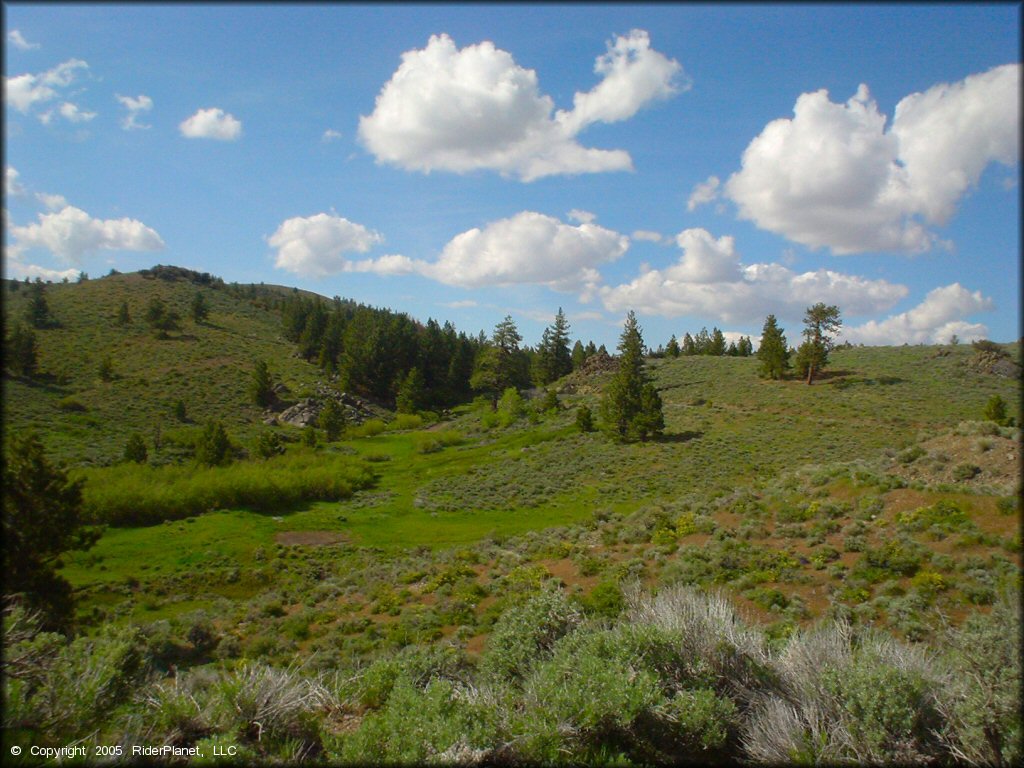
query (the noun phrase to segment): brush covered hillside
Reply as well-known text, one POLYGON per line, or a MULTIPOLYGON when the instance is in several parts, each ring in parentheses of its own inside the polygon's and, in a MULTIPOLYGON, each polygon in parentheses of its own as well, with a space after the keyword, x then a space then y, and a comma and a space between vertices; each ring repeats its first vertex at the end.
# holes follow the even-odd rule
MULTIPOLYGON (((438 412, 393 413, 380 407, 329 435, 321 420, 302 428, 273 421, 251 396, 254 360, 265 360, 283 398, 323 400, 332 380, 285 338, 280 310, 292 289, 195 282, 195 274, 174 280, 137 274, 45 287, 53 322, 35 330, 38 370, 5 374, 5 433, 36 432, 47 456, 81 484, 81 514, 95 529, 93 546, 66 551, 54 568, 72 589, 73 618, 54 633, 45 614, 16 606, 5 611, 4 743, 118 745, 125 760, 136 746, 167 746, 163 759, 356 763, 1007 763, 1021 760, 1020 697, 1020 353, 1017 344, 837 348, 816 383, 759 378, 757 357, 699 356, 648 358, 644 370, 663 401, 664 433, 653 440, 623 443, 580 425, 583 405, 597 418, 616 366, 583 366, 535 397, 509 390, 438 412), (160 338, 143 317, 154 296, 181 314, 180 327, 160 338), (226 447, 219 461, 201 462, 219 421, 226 447), (146 457, 124 458, 131 435, 139 436, 146 457), (190 314, 198 291, 210 309, 199 323, 190 314), (131 320, 117 322, 124 301, 131 320)), ((28 311, 28 287, 4 285, 6 327, 28 311)))

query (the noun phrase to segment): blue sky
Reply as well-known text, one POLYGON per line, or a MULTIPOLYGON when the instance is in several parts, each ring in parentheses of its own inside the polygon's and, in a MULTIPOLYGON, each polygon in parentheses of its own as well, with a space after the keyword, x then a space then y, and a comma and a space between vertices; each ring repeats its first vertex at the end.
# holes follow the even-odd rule
POLYGON ((1006 342, 1019 336, 1020 226, 1020 7, 1015 5, 644 6, 84 5, 5 5, 5 277, 97 275, 170 263, 210 272, 230 281, 286 284, 445 321, 474 334, 511 313, 530 344, 563 306, 576 336, 614 347, 627 309, 636 310, 650 346, 705 326, 757 338, 766 315, 774 312, 795 342, 804 308, 820 300, 841 307, 845 339, 866 344, 931 343, 987 337, 1006 342))

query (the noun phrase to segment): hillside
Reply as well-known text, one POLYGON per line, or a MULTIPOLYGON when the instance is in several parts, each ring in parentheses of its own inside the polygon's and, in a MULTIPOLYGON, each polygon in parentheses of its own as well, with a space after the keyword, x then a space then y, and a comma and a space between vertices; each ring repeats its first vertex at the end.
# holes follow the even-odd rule
MULTIPOLYGON (((74 586, 80 647, 100 647, 101 672, 126 676, 130 657, 147 660, 129 674, 142 699, 126 687, 99 708, 80 696, 79 724, 41 699, 13 696, 27 734, 44 714, 78 737, 121 743, 231 744, 249 759, 444 762, 573 760, 603 764, 618 756, 637 762, 707 760, 779 763, 802 749, 806 759, 923 762, 954 749, 992 761, 969 713, 980 709, 963 667, 971 657, 1002 692, 1020 672, 991 666, 1012 633, 1020 582, 1020 430, 982 420, 990 397, 1019 404, 1021 382, 986 364, 972 345, 839 348, 816 384, 759 379, 756 358, 698 356, 647 360, 647 369, 664 403, 665 435, 649 442, 621 444, 574 426, 578 406, 597 408, 610 372, 574 373, 558 382, 559 409, 543 411, 539 397, 497 424, 486 398, 454 408, 441 422, 425 411, 352 426, 337 440, 300 445, 298 428, 266 425, 246 394, 254 359, 263 359, 297 397, 325 377, 284 339, 273 299, 291 289, 219 286, 120 275, 45 289, 57 326, 38 331, 42 376, 5 378, 5 428, 33 428, 82 482, 89 519, 108 525, 93 548, 63 556, 60 573, 74 586), (233 442, 252 447, 260 436, 285 435, 286 451, 207 468, 168 452, 146 465, 118 463, 129 433, 194 429, 209 418, 222 419, 233 442), (141 318, 153 295, 178 308, 183 329, 159 340, 141 318), (875 723, 885 736, 855 730, 881 690, 914 728, 875 723), (937 743, 922 724, 940 711, 958 741, 937 743), (205 323, 187 319, 197 290, 211 307, 205 323), (121 301, 129 303, 132 322, 123 328, 114 321, 121 301), (171 406, 184 399, 191 424, 177 423, 171 406), (102 382, 97 365, 108 354, 116 376, 102 382), (115 706, 133 711, 135 731, 126 731, 115 706), (800 720, 777 721, 780 706, 798 707, 800 720), (982 661, 961 652, 972 644, 988 650, 982 661), (836 739, 815 736, 819 716, 836 739)), ((73 654, 37 673, 54 691, 81 671, 73 654)), ((19 316, 27 297, 7 289, 6 316, 19 316)), ((1003 347, 1019 363, 1019 347, 1003 347)))
MULTIPOLYGON (((271 307, 274 299, 290 295, 293 290, 278 286, 233 287, 222 284, 195 284, 186 279, 169 280, 135 274, 118 274, 79 283, 46 285, 45 296, 57 326, 37 330, 40 375, 34 380, 8 376, 5 380, 5 424, 8 429, 35 429, 55 456, 70 463, 107 463, 120 460, 127 434, 138 432, 151 441, 159 429, 166 431, 216 418, 243 436, 251 435, 261 413, 246 393, 256 359, 266 360, 272 373, 295 394, 310 390, 322 376, 316 367, 296 356, 294 346, 282 338, 280 314, 271 307), (159 340, 145 321, 146 307, 156 297, 181 316, 180 329, 159 340), (206 320, 198 324, 191 319, 190 305, 199 292, 210 309, 206 320), (98 368, 105 357, 111 359, 113 375, 110 381, 102 381, 98 368), (179 423, 172 410, 179 399, 185 404, 187 424, 179 423), (123 327, 116 320, 122 302, 127 302, 131 321, 123 327)), ((4 307, 6 328, 23 315, 29 294, 25 286, 12 293, 10 281, 4 281, 4 307)))

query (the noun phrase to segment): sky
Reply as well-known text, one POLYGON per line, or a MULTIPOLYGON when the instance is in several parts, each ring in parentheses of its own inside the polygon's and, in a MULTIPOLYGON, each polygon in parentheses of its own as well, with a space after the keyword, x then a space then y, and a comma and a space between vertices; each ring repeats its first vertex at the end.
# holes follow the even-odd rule
POLYGON ((4 4, 4 277, 58 280, 172 264, 218 275, 228 282, 284 284, 455 324, 469 333, 489 331, 508 313, 532 345, 562 307, 575 337, 615 347, 626 312, 634 309, 651 348, 705 327, 757 339, 768 314, 775 314, 792 344, 798 343, 805 309, 820 301, 841 308, 843 340, 871 345, 1019 338, 1021 9, 1019 5, 564 5, 66 5, 4 4))

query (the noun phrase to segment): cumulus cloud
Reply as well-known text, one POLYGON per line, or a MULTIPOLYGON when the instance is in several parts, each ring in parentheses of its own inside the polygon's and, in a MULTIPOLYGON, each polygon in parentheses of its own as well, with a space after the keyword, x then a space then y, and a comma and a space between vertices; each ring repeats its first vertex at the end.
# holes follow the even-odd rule
POLYGON ((323 277, 352 269, 346 254, 367 252, 372 246, 383 241, 382 235, 332 213, 321 213, 308 217, 295 217, 285 220, 267 240, 268 244, 277 251, 275 267, 303 276, 323 277))
POLYGON ((691 212, 695 210, 699 205, 705 204, 713 201, 719 197, 720 178, 712 174, 706 181, 696 185, 689 198, 687 204, 687 210, 691 212))
POLYGON ((614 122, 630 118, 649 101, 676 93, 680 64, 651 49, 647 33, 637 30, 610 43, 606 54, 597 58, 595 69, 603 80, 589 92, 575 94, 573 110, 554 112, 553 100, 540 92, 536 72, 517 65, 511 54, 485 42, 459 49, 447 34, 432 36, 425 48, 403 52, 400 66, 378 95, 373 113, 360 117, 359 140, 379 161, 416 171, 442 170, 463 173, 484 168, 529 181, 551 175, 630 170, 633 164, 627 151, 586 148, 576 141, 577 134, 593 122, 614 122))
POLYGON ((974 184, 991 161, 1011 165, 1019 161, 1020 64, 1010 64, 908 96, 898 103, 890 130, 865 84, 844 104, 832 103, 826 90, 802 94, 796 101, 793 118, 771 121, 743 152, 741 168, 726 182, 725 193, 738 207, 740 217, 812 248, 829 247, 836 255, 881 250, 921 252, 931 249, 938 238, 924 225, 945 223, 961 197, 974 184))
POLYGON ((142 113, 150 111, 153 107, 153 102, 151 98, 143 94, 136 97, 124 96, 115 93, 116 100, 127 110, 127 114, 121 121, 121 125, 124 130, 147 129, 152 126, 139 122, 139 118, 142 113))
POLYGON ((906 312, 891 316, 881 321, 870 321, 859 326, 843 328, 842 337, 852 343, 863 343, 869 345, 915 343, 947 343, 954 333, 965 342, 987 337, 988 328, 981 324, 967 322, 966 318, 979 312, 992 310, 994 306, 991 299, 983 296, 980 291, 970 292, 958 283, 953 284, 932 290, 919 305, 906 312))
POLYGON ((36 106, 50 101, 57 97, 61 90, 65 89, 74 83, 80 71, 88 69, 88 65, 84 60, 70 59, 53 68, 38 74, 28 73, 5 78, 4 97, 7 104, 23 114, 27 114, 36 106))
POLYGON ((57 212, 39 215, 39 222, 23 226, 9 225, 9 231, 14 242, 13 248, 16 255, 32 247, 41 247, 70 263, 78 264, 84 254, 97 250, 157 251, 164 248, 164 244, 157 232, 137 220, 127 218, 104 220, 93 218, 77 207, 67 206, 57 212))
POLYGON ((242 129, 242 123, 232 115, 218 108, 210 108, 199 110, 180 124, 179 129, 182 135, 187 138, 202 138, 226 141, 233 141, 240 137, 242 129))
POLYGON ((492 222, 481 228, 473 228, 454 237, 444 248, 439 259, 434 263, 416 262, 417 271, 442 283, 464 287, 499 286, 518 284, 539 284, 563 291, 582 290, 601 281, 596 266, 619 259, 628 249, 629 238, 590 222, 574 226, 537 212, 523 211, 512 217, 492 222))
POLYGON ((637 240, 659 243, 663 241, 662 235, 658 232, 647 230, 637 230, 632 233, 632 239, 637 240))
POLYGON ((7 38, 8 42, 18 49, 23 51, 35 49, 39 49, 41 46, 37 43, 32 43, 25 39, 21 32, 15 28, 7 34, 7 38))
POLYGON ((338 131, 334 129, 328 129, 322 134, 321 141, 325 143, 339 139, 342 137, 342 134, 338 131))
POLYGON ((96 113, 81 110, 78 106, 70 102, 64 102, 59 108, 58 112, 64 118, 70 122, 75 123, 88 122, 96 117, 96 113))
POLYGON ((57 270, 36 265, 24 263, 17 258, 7 257, 4 263, 4 270, 8 279, 19 280, 40 278, 45 281, 60 282, 65 279, 72 280, 79 276, 80 270, 73 268, 62 270, 57 270))
POLYGON ((56 211, 67 207, 68 202, 64 196, 57 194, 51 194, 43 192, 36 192, 35 197, 49 210, 56 211))
POLYGON ((871 280, 823 269, 811 272, 797 273, 777 263, 742 264, 732 236, 715 238, 703 228, 683 230, 675 240, 683 252, 677 262, 663 269, 642 268, 640 275, 630 282, 616 286, 604 286, 599 291, 600 300, 609 311, 623 311, 631 308, 646 314, 673 317, 692 315, 708 317, 727 323, 755 323, 771 313, 784 317, 800 317, 807 306, 820 301, 841 306, 845 314, 855 316, 888 310, 907 294, 906 287, 881 280, 871 280))
POLYGON ((5 195, 11 197, 18 196, 22 196, 26 194, 26 189, 23 184, 19 181, 20 174, 16 169, 11 166, 5 166, 5 195))

